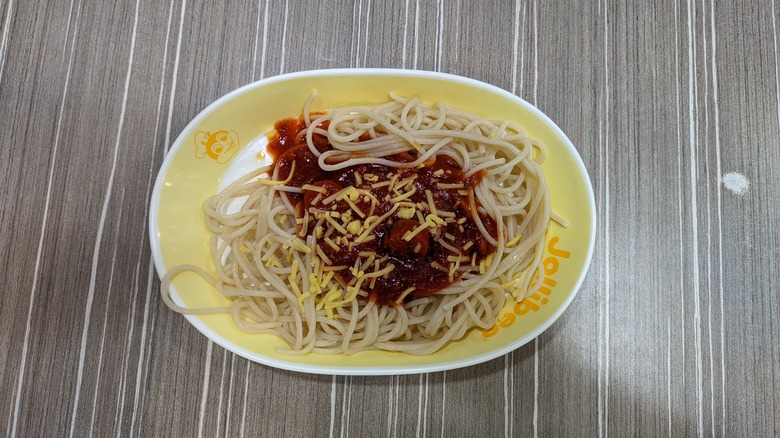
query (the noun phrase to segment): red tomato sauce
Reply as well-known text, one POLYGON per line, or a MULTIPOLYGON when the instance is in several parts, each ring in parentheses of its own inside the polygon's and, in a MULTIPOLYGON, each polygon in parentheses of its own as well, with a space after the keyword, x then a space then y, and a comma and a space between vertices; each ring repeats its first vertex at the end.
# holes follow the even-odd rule
MULTIPOLYGON (((496 250, 478 229, 474 219, 477 214, 491 237, 497 238, 497 223, 479 207, 474 212, 469 197, 484 175, 480 172, 467 178, 455 160, 445 155, 438 155, 423 167, 411 169, 401 169, 378 164, 363 164, 328 172, 319 167, 318 158, 306 145, 304 120, 300 117, 281 120, 275 124, 275 132, 269 136, 268 150, 278 171, 278 180, 287 180, 294 165, 294 172, 288 185, 301 188, 306 185, 321 187, 320 191, 304 190, 303 194, 282 192, 295 207, 298 218, 324 211, 343 213, 350 211, 351 220, 332 219, 346 229, 348 223, 356 220, 364 224, 366 216, 381 217, 392 210, 396 204, 403 205, 373 228, 365 241, 356 242, 359 233, 331 231, 331 241, 340 242, 333 246, 318 238, 317 244, 332 266, 352 267, 366 263, 366 254, 374 254, 374 260, 364 273, 380 271, 391 264, 395 267, 390 273, 363 282, 360 287, 369 293, 370 298, 380 304, 391 305, 410 287, 415 287, 408 298, 435 293, 459 280, 467 269, 478 269, 481 262, 496 250), (421 226, 432 213, 426 191, 430 194, 440 222, 436 227, 426 227, 409 239, 403 238, 421 226), (322 201, 351 186, 361 193, 352 199, 335 199, 326 205, 322 201), (399 217, 403 208, 409 216, 410 207, 413 212, 411 217, 399 217), (402 195, 413 192, 400 201, 394 201, 400 191, 402 195), (395 177, 396 185, 381 185, 395 177), (403 180, 408 183, 399 190, 393 191, 403 180), (362 212, 365 217, 360 217, 356 211, 362 212)), ((344 285, 355 284, 357 269, 340 269, 334 274, 344 285)), ((314 134, 313 142, 319 152, 333 149, 326 137, 314 134)), ((403 153, 386 158, 401 162, 410 162, 416 158, 411 153, 403 153)), ((308 237, 317 231, 311 223, 303 234, 308 237)), ((304 226, 299 223, 298 231, 304 226)))

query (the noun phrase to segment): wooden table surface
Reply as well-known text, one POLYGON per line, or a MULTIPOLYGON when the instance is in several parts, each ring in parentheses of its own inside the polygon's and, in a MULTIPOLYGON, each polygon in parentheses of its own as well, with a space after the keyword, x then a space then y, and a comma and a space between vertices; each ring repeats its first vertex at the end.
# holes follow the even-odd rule
POLYGON ((217 2, 193 1, 3 0, 0 7, 0 341, 0 430, 11 436, 612 436, 780 436, 780 162, 779 7, 776 0, 598 1, 312 1, 270 0, 217 2), (480 365, 440 373, 379 377, 333 377, 284 371, 249 362, 210 342, 161 301, 148 241, 147 223, 151 190, 166 152, 186 124, 212 101, 240 85, 286 72, 337 67, 389 67, 449 72, 488 82, 521 96, 549 115, 571 138, 591 175, 598 211, 597 245, 588 277, 571 307, 547 332, 515 352, 480 365))

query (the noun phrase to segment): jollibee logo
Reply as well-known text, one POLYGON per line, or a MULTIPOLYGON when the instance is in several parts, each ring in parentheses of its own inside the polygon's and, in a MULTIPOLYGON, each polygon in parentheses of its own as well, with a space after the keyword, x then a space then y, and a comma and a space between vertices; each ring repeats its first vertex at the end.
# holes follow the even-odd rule
POLYGON ((238 150, 239 144, 238 134, 234 131, 220 130, 212 133, 205 131, 197 131, 194 141, 196 146, 195 154, 198 159, 208 157, 222 164, 226 163, 231 160, 238 150))
POLYGON ((567 259, 571 257, 571 252, 555 247, 559 242, 559 237, 555 236, 548 241, 547 250, 550 255, 542 261, 545 276, 542 285, 538 291, 516 304, 511 311, 499 316, 496 324, 488 330, 482 330, 483 337, 490 337, 496 335, 501 328, 507 328, 513 325, 516 320, 516 315, 521 316, 533 311, 539 311, 541 307, 549 302, 548 298, 553 292, 552 288, 558 284, 553 277, 558 270, 560 265, 559 259, 567 259))

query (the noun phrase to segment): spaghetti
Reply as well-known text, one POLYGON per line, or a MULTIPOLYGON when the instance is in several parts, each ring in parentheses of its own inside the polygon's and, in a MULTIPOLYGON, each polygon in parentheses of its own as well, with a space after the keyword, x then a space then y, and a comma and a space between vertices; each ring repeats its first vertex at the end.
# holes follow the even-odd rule
POLYGON ((286 354, 350 353, 376 349, 429 355, 474 328, 491 329, 508 296, 520 300, 540 287, 543 277, 541 262, 544 236, 550 219, 548 192, 540 165, 547 153, 544 146, 531 140, 522 129, 508 122, 499 123, 484 120, 473 114, 441 104, 433 106, 391 94, 392 101, 373 107, 338 108, 326 113, 311 114, 308 101, 300 118, 280 120, 268 140, 274 163, 250 173, 206 201, 204 206, 217 275, 214 279, 201 269, 190 265, 177 266, 166 274, 161 288, 163 299, 172 309, 182 313, 231 313, 238 327, 248 333, 273 333, 289 344, 286 354), (182 271, 195 271, 232 302, 229 308, 187 309, 174 304, 169 295, 170 281, 182 271))

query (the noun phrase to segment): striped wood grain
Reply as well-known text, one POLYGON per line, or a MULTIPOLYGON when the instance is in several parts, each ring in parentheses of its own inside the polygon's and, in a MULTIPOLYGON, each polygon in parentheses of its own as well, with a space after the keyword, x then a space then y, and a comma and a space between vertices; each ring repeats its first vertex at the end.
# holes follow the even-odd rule
POLYGON ((227 2, 129 0, 113 4, 85 0, 5 1, 0 4, 0 131, 5 134, 0 163, 0 347, 0 427, 8 436, 533 436, 626 435, 771 436, 779 431, 780 305, 780 142, 779 17, 776 1, 667 0, 648 5, 601 0, 575 3, 525 0, 481 3, 462 0, 328 1, 254 0, 227 2), (165 154, 184 125, 210 102, 242 84, 286 72, 333 67, 393 67, 443 71, 472 77, 505 88, 539 106, 570 136, 585 161, 596 193, 599 218, 596 254, 587 280, 570 309, 543 336, 512 353, 479 366, 422 376, 338 377, 297 374, 250 363, 211 343, 161 303, 146 232, 150 191, 165 154), (741 173, 751 182, 746 194, 736 194, 723 184, 724 173, 741 173))

